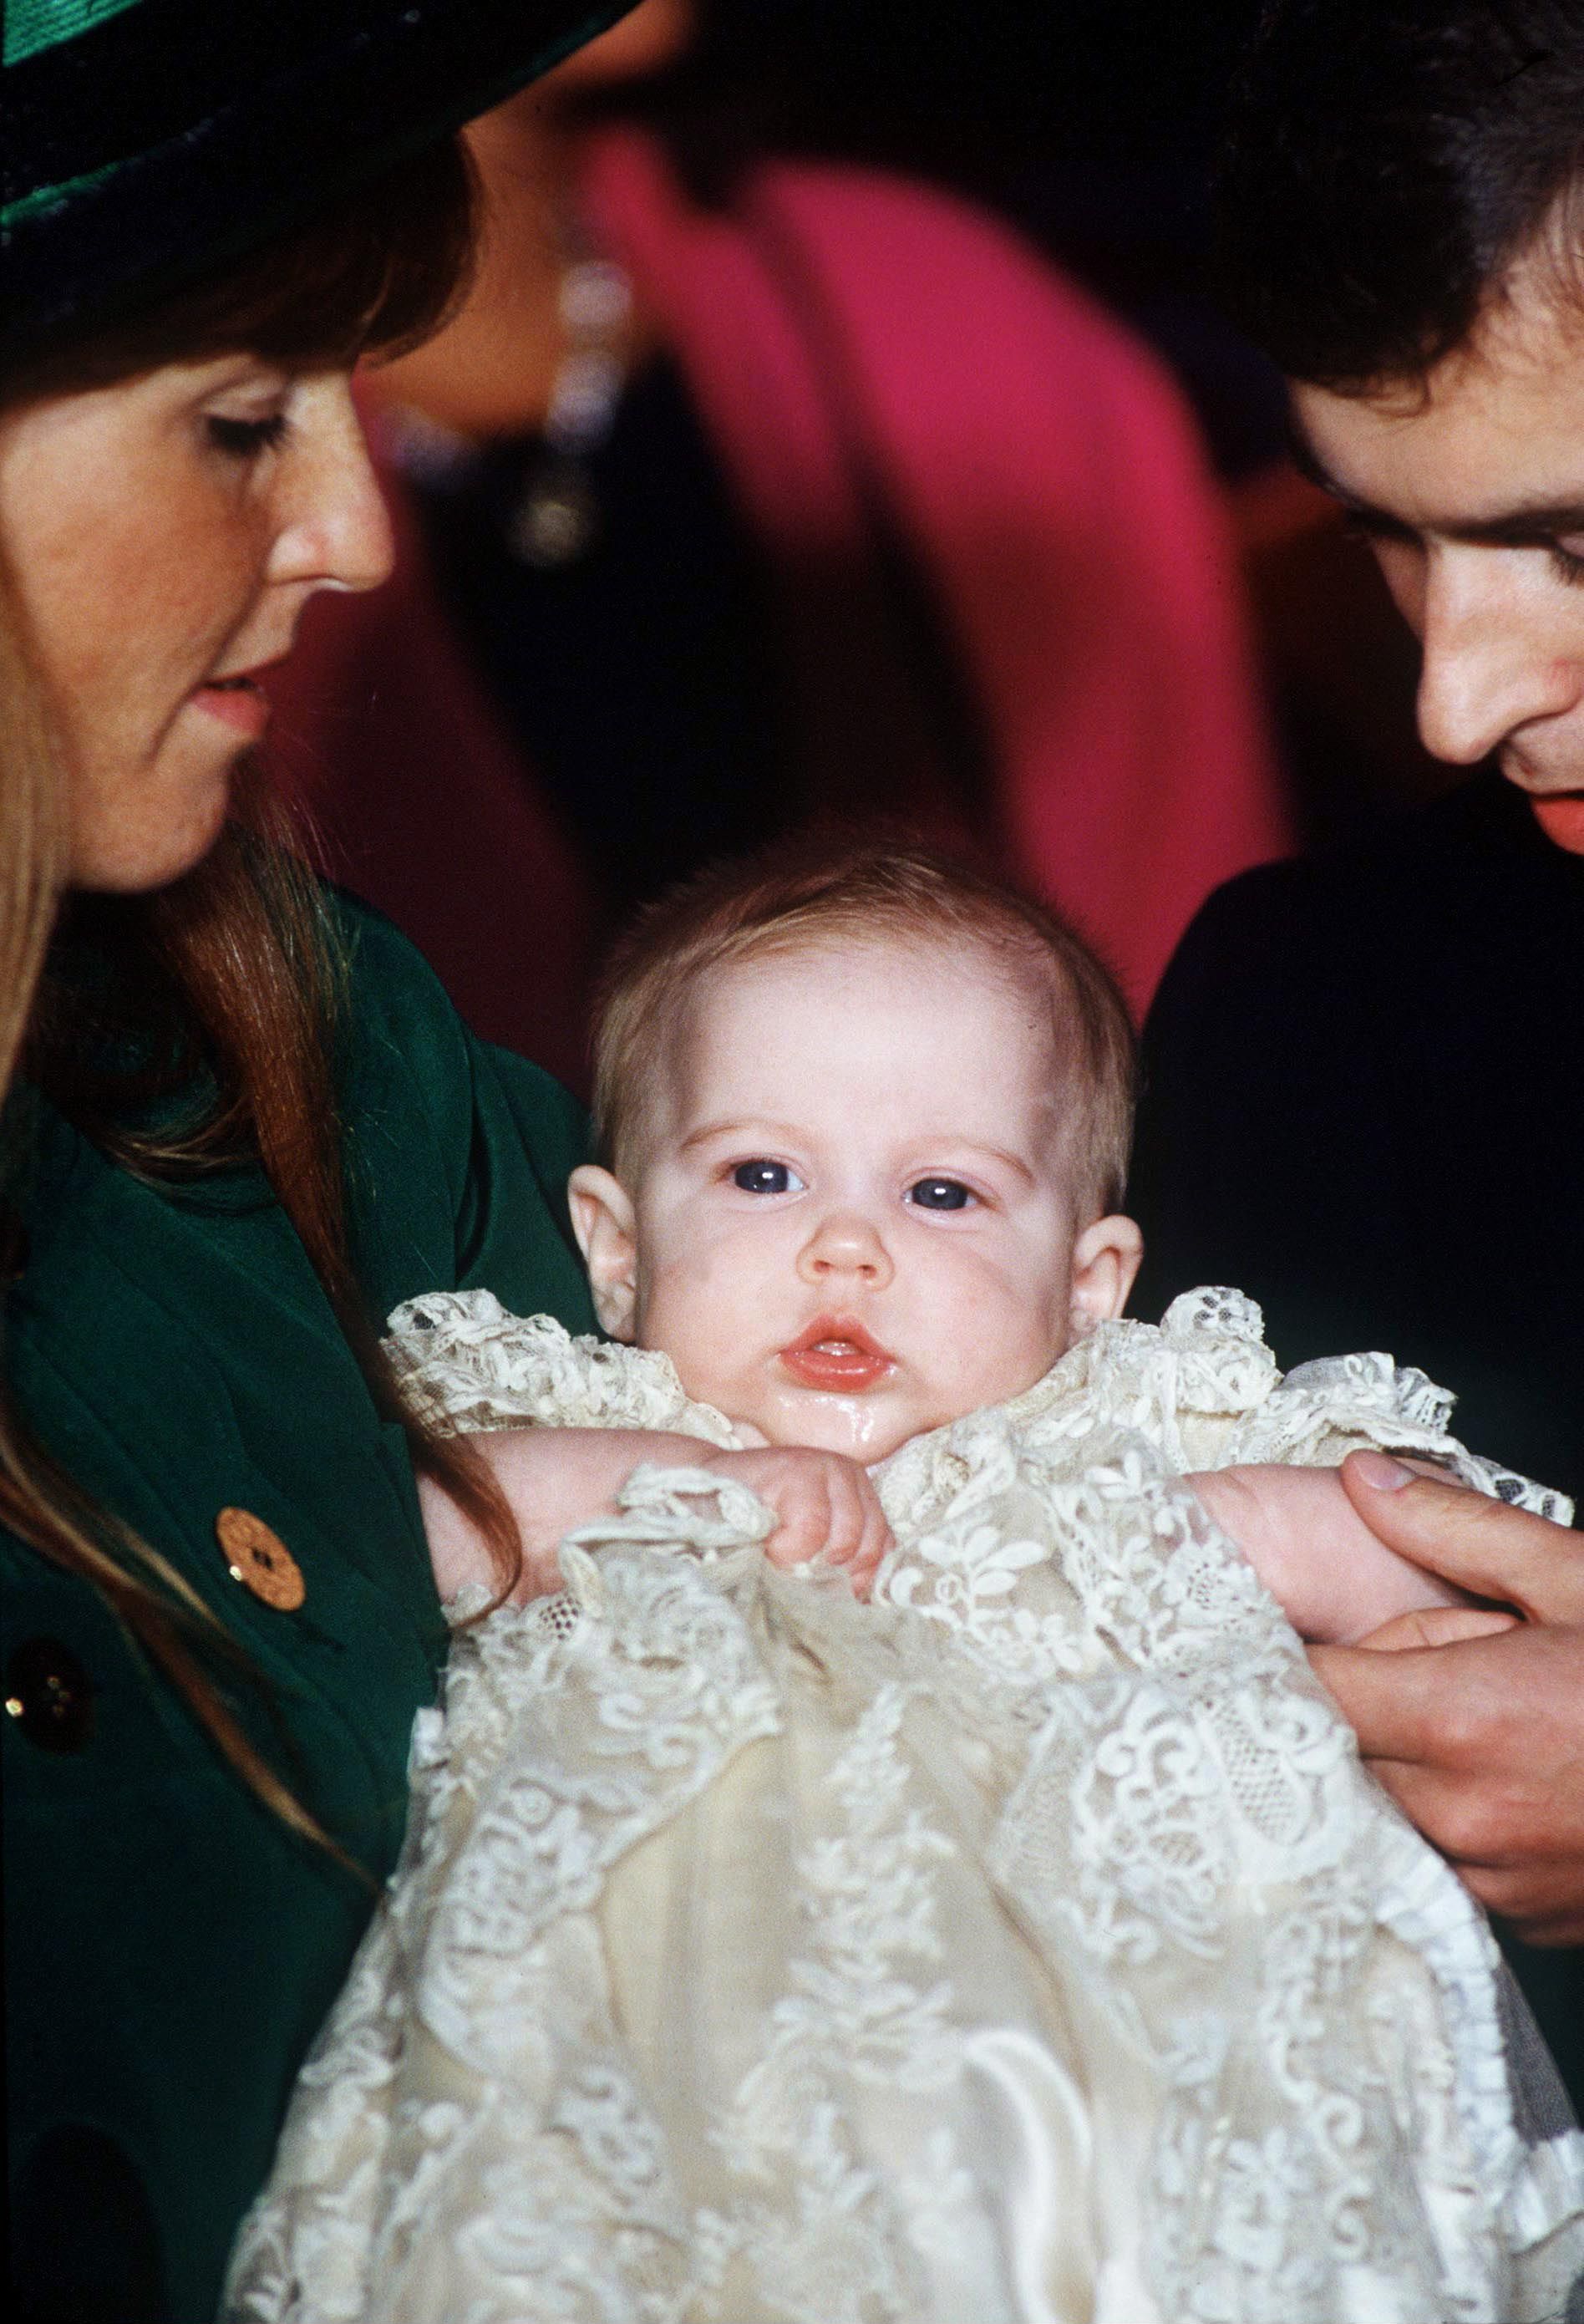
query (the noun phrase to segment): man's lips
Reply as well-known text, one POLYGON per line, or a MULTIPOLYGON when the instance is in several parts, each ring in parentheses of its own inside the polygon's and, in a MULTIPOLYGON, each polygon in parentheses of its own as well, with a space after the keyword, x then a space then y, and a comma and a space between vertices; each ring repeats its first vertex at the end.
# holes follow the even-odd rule
POLYGON ((1530 807, 1538 825, 1551 841, 1567 852, 1584 855, 1584 789, 1547 793, 1529 792, 1530 807))
POLYGON ((852 1318, 821 1316, 795 1342, 780 1351, 778 1361, 798 1384, 828 1392, 859 1393, 876 1385, 896 1370, 896 1360, 852 1318))
POLYGON ((1570 786, 1547 779, 1543 771, 1533 769, 1516 749, 1509 747, 1500 754, 1501 769, 1506 779, 1524 794, 1537 825, 1549 840, 1567 852, 1584 855, 1584 786, 1570 786))

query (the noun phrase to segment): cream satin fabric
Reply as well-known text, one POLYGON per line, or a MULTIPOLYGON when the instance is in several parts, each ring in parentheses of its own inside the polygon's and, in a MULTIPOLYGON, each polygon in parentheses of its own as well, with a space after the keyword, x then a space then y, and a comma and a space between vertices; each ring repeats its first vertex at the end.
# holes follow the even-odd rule
MULTIPOLYGON (((707 1471, 639 1471, 620 1517, 583 1531, 564 1554, 568 1593, 458 1632, 443 1711, 419 1717, 408 1853, 295 2098, 274 2175, 239 2241, 226 2315, 284 2324, 1524 2324, 1561 2313, 1584 2247, 1584 2144, 1575 2130, 1527 2145, 1514 2124, 1491 1940, 1460 1888, 1370 1784, 1280 1613, 1173 1472, 1239 1459, 1328 1460, 1363 1442, 1439 1452, 1490 1490, 1498 1474, 1452 1445, 1438 1391, 1373 1357, 1278 1377, 1248 1305, 1223 1293, 1177 1303, 1163 1327, 1105 1326, 1029 1395, 903 1449, 879 1480, 898 1543, 869 1608, 832 1579, 778 1573, 759 1553, 769 1513, 707 1471)), ((686 1400, 663 1359, 578 1342, 475 1295, 413 1303, 393 1344, 414 1383, 468 1425, 534 1420, 668 1426, 729 1442, 727 1423, 686 1400)))

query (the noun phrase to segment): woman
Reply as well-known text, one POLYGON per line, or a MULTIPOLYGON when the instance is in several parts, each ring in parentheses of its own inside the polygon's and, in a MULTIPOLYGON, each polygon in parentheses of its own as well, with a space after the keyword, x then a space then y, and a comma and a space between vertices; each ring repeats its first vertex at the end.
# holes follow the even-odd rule
POLYGON ((264 2171, 291 2074, 342 1975, 401 1833, 408 1730, 431 1690, 444 1637, 413 1479, 423 1469, 489 1527, 504 1591, 520 1554, 510 1518, 476 1468, 405 1415, 370 1328, 398 1297, 441 1284, 500 1284, 516 1302, 587 1320, 557 1194, 583 1134, 576 1109, 535 1069, 472 1042, 423 965, 382 922, 324 895, 294 866, 245 768, 268 715, 253 673, 285 655, 309 596, 378 583, 390 540, 348 395, 357 353, 410 344, 444 309, 467 244, 468 181, 454 149, 432 141, 620 12, 612 0, 342 0, 220 14, 199 0, 35 1, 7 14, 0 492, 6 733, 0 779, 0 1072, 6 1300, 0 1432, 14 2294, 32 2318, 183 2323, 211 2315, 234 2223, 264 2171))

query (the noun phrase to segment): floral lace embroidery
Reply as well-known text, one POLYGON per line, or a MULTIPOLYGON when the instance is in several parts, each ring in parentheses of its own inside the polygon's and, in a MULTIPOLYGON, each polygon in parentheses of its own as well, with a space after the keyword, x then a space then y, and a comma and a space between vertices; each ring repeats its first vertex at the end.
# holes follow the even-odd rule
MULTIPOLYGON (((1471 1457, 1446 1435, 1447 1399, 1374 1355, 1277 1374, 1249 1302, 1213 1290, 1175 1303, 1162 1326, 1104 1325, 1025 1396, 904 1447, 878 1477, 897 1540, 870 1608, 762 1560, 768 1512, 708 1471, 639 1471, 613 1517, 564 1549, 565 1594, 459 1630, 441 1711, 419 1719, 404 1860, 298 2089, 274 2175, 238 2241, 226 2314, 279 2324, 576 2319, 580 2324, 1021 2324, 1036 2316, 1106 2324, 1529 2324, 1561 2313, 1584 2247, 1584 2140, 1520 2137, 1506 2079, 1495 1950, 1463 1891, 1359 1773, 1351 1740, 1253 1572, 1175 1477, 1230 1461, 1333 1462, 1358 1443, 1427 1453, 1488 1491, 1553 1510, 1559 1499, 1471 1457)), ((662 1426, 729 1443, 724 1417, 687 1401, 665 1359, 577 1341, 474 1293, 414 1301, 394 1319, 399 1369, 455 1423, 662 1426)))

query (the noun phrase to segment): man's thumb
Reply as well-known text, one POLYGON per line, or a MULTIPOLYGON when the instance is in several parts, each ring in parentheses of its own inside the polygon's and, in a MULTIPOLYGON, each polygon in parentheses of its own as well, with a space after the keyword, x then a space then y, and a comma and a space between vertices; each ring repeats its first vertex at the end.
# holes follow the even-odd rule
POLYGON ((1364 1523, 1390 1548, 1475 1595, 1516 1606, 1529 1619, 1553 1624, 1584 1624, 1584 1542, 1568 1528, 1481 1493, 1423 1476, 1404 1462, 1373 1451, 1349 1454, 1340 1471, 1349 1500, 1364 1523))

